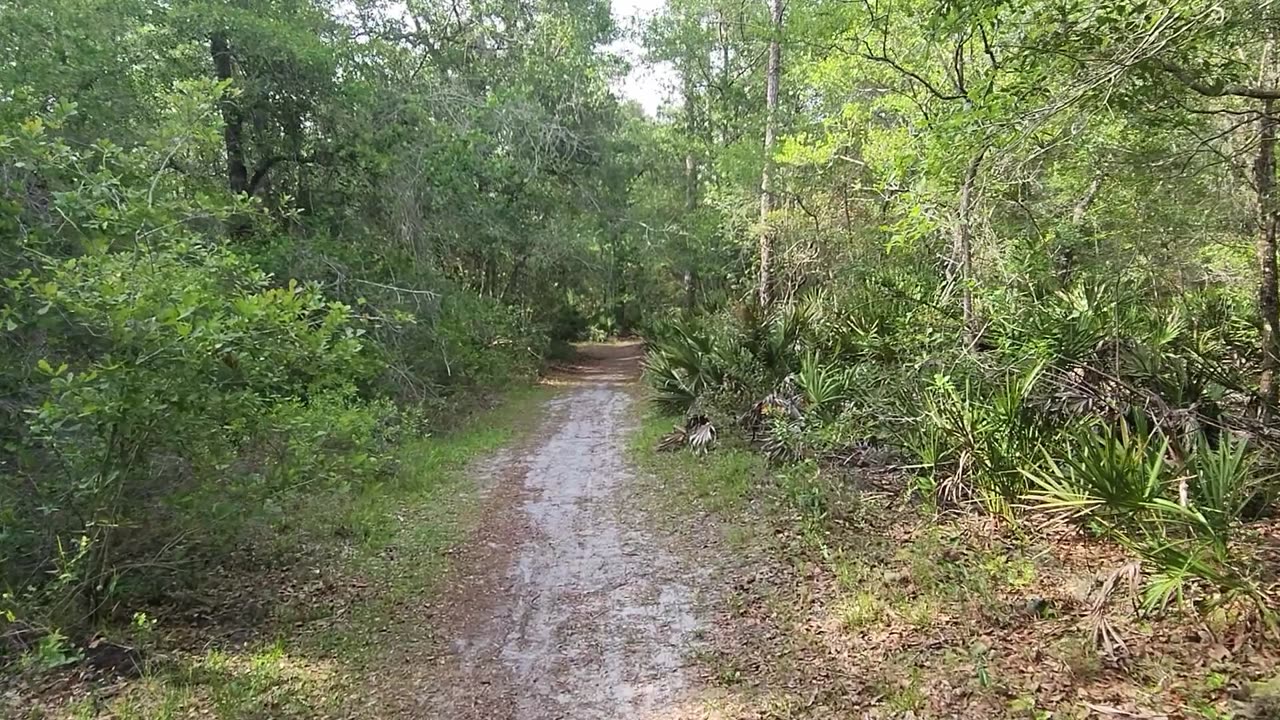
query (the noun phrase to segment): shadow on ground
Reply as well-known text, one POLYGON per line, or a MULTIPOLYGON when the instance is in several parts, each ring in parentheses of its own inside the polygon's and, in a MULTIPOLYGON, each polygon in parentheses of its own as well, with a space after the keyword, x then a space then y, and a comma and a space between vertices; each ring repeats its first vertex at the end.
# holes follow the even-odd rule
POLYGON ((543 379, 544 383, 556 386, 613 385, 625 385, 636 381, 640 377, 645 348, 644 341, 636 339, 604 343, 581 343, 575 345, 575 357, 570 361, 553 365, 543 379))

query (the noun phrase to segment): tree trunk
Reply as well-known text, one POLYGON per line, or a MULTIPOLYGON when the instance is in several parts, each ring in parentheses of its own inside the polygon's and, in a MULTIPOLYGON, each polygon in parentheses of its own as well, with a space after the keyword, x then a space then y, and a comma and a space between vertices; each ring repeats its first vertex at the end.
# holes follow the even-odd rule
POLYGON ((780 36, 782 31, 783 13, 782 0, 769 0, 772 26, 767 65, 766 106, 766 116, 764 144, 764 162, 761 181, 761 226, 759 242, 759 276, 758 299, 761 307, 768 307, 771 301, 771 262, 773 233, 768 223, 773 203, 773 179, 774 161, 773 157, 776 140, 777 111, 781 62, 780 36))
MULTIPOLYGON (((243 145, 243 118, 237 106, 236 100, 229 95, 229 90, 224 92, 219 104, 224 126, 224 143, 227 163, 226 167, 228 187, 231 192, 238 195, 246 194, 249 188, 249 180, 243 145)), ((216 78, 221 82, 231 81, 233 75, 232 56, 227 37, 222 31, 210 34, 210 50, 216 78)))
POLYGON ((1103 175, 1099 174, 1094 176, 1084 195, 1073 208, 1072 219, 1072 225, 1078 227, 1083 225, 1088 211, 1092 205, 1100 191, 1103 179, 1103 175))
POLYGON ((688 152, 685 158, 685 207, 686 211, 691 211, 697 208, 699 197, 699 168, 697 159, 692 152, 688 152))
POLYGON ((965 171, 960 189, 956 223, 954 233, 955 251, 958 256, 962 287, 963 338, 970 344, 976 339, 977 331, 973 308, 972 283, 972 200, 973 190, 986 149, 984 148, 972 158, 965 171))
MULTIPOLYGON (((695 155, 691 152, 686 155, 685 178, 686 184, 685 211, 691 213, 697 210, 699 199, 699 183, 698 164, 695 155)), ((686 268, 683 275, 684 307, 686 311, 692 312, 696 303, 696 294, 697 274, 693 266, 695 254, 691 246, 687 251, 685 260, 686 268)))
POLYGON ((1054 273, 1059 284, 1063 287, 1070 285, 1073 279, 1076 246, 1080 243, 1088 211, 1096 199, 1102 186, 1103 178, 1102 174, 1096 174, 1084 194, 1073 207, 1070 226, 1077 232, 1067 235, 1065 243, 1059 241, 1053 253, 1054 273))
POLYGON ((697 291, 697 273, 691 268, 686 268, 682 279, 684 300, 683 305, 684 310, 688 313, 692 313, 696 305, 697 291))
MULTIPOLYGON (((719 20, 718 25, 721 59, 719 91, 721 105, 720 140, 721 145, 728 146, 730 139, 730 115, 728 108, 729 89, 731 85, 729 23, 727 16, 722 8, 719 12, 719 20)), ((707 112, 708 126, 712 121, 713 117, 708 104, 707 112)), ((707 92, 708 101, 711 96, 707 92)))
POLYGON ((850 233, 852 228, 850 203, 848 183, 843 182, 839 182, 838 187, 841 193, 844 225, 844 229, 846 233, 850 233))
POLYGON ((1259 266, 1259 311, 1261 322, 1261 346, 1262 364, 1259 382, 1259 394, 1264 406, 1271 407, 1276 401, 1276 374, 1277 366, 1276 329, 1280 322, 1280 302, 1277 289, 1277 211, 1275 199, 1275 149, 1277 130, 1277 118, 1274 112, 1274 100, 1264 100, 1263 113, 1259 121, 1260 139, 1255 165, 1255 182, 1257 189, 1258 230, 1256 249, 1259 266))

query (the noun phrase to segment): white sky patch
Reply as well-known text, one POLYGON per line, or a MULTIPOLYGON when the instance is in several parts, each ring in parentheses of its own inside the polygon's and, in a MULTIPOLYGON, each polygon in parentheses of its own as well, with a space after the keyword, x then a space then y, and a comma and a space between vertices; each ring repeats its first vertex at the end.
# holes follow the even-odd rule
MULTIPOLYGON (((652 64, 648 62, 639 38, 643 23, 664 7, 666 0, 611 0, 611 11, 622 36, 606 46, 602 50, 625 58, 632 67, 627 74, 613 82, 613 91, 625 100, 635 100, 649 117, 656 117, 660 107, 666 103, 679 104, 680 100, 675 91, 677 78, 672 64, 665 61, 652 64)), ((379 9, 383 16, 407 22, 410 16, 408 8, 403 0, 386 0, 379 9)), ((337 0, 334 13, 342 21, 354 27, 357 23, 354 4, 346 0, 337 0)))
POLYGON ((625 99, 637 101, 649 117, 655 117, 660 106, 672 100, 676 80, 673 66, 666 62, 648 64, 638 38, 641 22, 652 16, 663 7, 665 0, 611 0, 612 12, 616 23, 623 32, 623 37, 605 47, 606 51, 616 53, 626 58, 632 66, 630 73, 614 82, 614 91, 625 99))

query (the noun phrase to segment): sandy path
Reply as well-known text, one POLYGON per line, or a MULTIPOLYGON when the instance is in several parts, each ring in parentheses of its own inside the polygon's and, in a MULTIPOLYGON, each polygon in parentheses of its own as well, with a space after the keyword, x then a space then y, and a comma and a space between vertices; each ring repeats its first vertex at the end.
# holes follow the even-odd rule
POLYGON ((428 673, 421 673, 415 706, 404 714, 415 717, 532 720, 619 719, 656 720, 690 716, 684 709, 693 684, 684 666, 705 622, 698 607, 699 587, 707 583, 707 572, 678 554, 672 542, 648 520, 637 496, 637 476, 625 459, 626 442, 637 408, 627 386, 634 380, 640 349, 625 346, 593 349, 594 356, 560 379, 568 386, 547 406, 541 434, 523 448, 511 450, 486 464, 492 498, 483 527, 457 561, 469 569, 444 592, 443 608, 435 614, 448 647, 428 673))

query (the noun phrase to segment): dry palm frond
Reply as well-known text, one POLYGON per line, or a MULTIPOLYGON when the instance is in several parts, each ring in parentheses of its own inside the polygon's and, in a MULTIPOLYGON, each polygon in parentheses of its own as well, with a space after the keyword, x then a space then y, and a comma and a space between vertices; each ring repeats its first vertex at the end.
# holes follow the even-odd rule
POLYGON ((1106 618, 1106 609, 1112 599, 1119 590, 1126 590, 1131 603, 1135 608, 1139 605, 1141 574, 1141 562, 1134 561, 1118 567, 1107 576, 1093 601, 1087 620, 1094 645, 1108 657, 1117 658, 1128 654, 1128 648, 1122 636, 1112 623, 1106 618))
POLYGON ((764 430, 770 420, 782 419, 793 422, 802 420, 801 400, 789 378, 778 391, 773 392, 754 404, 738 418, 738 422, 751 433, 752 440, 756 440, 760 431, 764 430))
POLYGON ((684 425, 674 427, 672 431, 662 437, 657 446, 658 451, 674 451, 687 447, 696 453, 702 454, 708 451, 714 444, 717 437, 717 431, 711 420, 706 415, 693 415, 686 418, 684 425))
POLYGON ((1091 633, 1091 640, 1094 646, 1103 653, 1105 657, 1114 659, 1126 656, 1130 652, 1121 634, 1110 621, 1102 614, 1091 613, 1088 620, 1091 633))
POLYGON ((657 446, 657 451, 674 451, 683 448, 687 442, 687 434, 684 427, 676 425, 673 430, 662 437, 657 446))
POLYGON ((717 431, 712 422, 704 415, 689 419, 686 424, 688 443, 689 447, 696 453, 702 454, 706 452, 713 446, 717 436, 717 431))
POLYGON ((966 450, 961 452, 957 461, 955 471, 942 477, 937 486, 938 499, 949 505, 958 507, 973 497, 972 488, 966 482, 966 471, 972 466, 970 453, 966 450))

